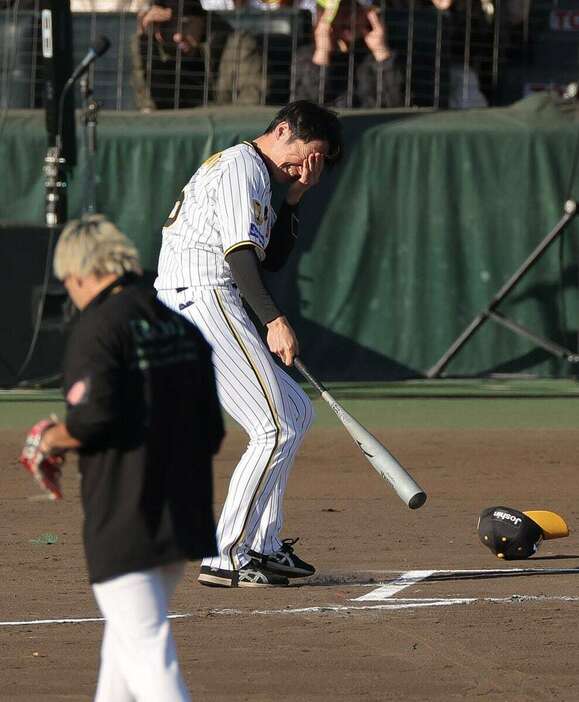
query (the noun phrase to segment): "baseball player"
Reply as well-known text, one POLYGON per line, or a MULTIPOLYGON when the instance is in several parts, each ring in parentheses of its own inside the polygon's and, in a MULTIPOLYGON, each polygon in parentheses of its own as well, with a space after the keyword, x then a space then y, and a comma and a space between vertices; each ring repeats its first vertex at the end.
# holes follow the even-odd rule
POLYGON ((216 553, 215 528, 212 512, 211 455, 217 451, 224 433, 216 390, 210 348, 196 328, 158 302, 155 293, 140 283, 140 268, 135 247, 110 223, 97 215, 71 222, 61 234, 55 252, 54 268, 81 313, 67 345, 64 367, 64 383, 67 405, 65 422, 42 421, 29 434, 21 460, 55 499, 60 497, 59 473, 65 451, 78 450, 84 520, 84 540, 89 576, 105 625, 96 702, 170 702, 190 700, 179 667, 167 612, 172 593, 183 574, 185 561, 216 553))
POLYGON ((298 233, 297 206, 304 194, 319 181, 324 165, 335 162, 342 150, 340 123, 335 113, 307 101, 295 101, 281 110, 261 136, 211 156, 198 170, 184 188, 164 226, 156 286, 160 300, 196 324, 213 347, 218 393, 223 408, 248 432, 249 444, 233 473, 217 530, 218 556, 203 560, 199 581, 207 586, 252 587, 288 584, 288 577, 310 576, 316 569, 299 558, 292 547, 296 541, 279 539, 283 523, 282 503, 291 464, 313 417, 311 403, 299 386, 274 362, 273 353, 288 367, 298 352, 298 342, 290 324, 271 297, 262 280, 262 269, 277 271, 287 259, 298 233), (285 201, 276 215, 271 206, 271 179, 288 185, 285 201), (266 329, 267 348, 242 305, 244 298, 266 329))

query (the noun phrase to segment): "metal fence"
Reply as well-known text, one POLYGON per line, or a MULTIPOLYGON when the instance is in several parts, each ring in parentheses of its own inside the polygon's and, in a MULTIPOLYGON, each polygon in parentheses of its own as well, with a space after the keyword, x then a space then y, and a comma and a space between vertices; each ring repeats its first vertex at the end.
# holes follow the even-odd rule
MULTIPOLYGON (((173 16, 170 21, 142 26, 141 16, 133 12, 73 12, 74 63, 80 61, 94 37, 104 33, 112 42, 111 50, 94 64, 94 93, 104 109, 179 109, 211 104, 284 104, 296 98, 309 97, 325 104, 346 107, 420 106, 450 108, 508 104, 537 89, 560 88, 577 79, 579 60, 579 6, 559 0, 455 0, 448 9, 438 9, 431 0, 382 0, 378 7, 389 59, 377 62, 355 20, 360 7, 352 0, 342 0, 351 10, 350 40, 332 54, 330 65, 320 66, 311 62, 316 44, 313 13, 298 6, 261 9, 240 8, 229 11, 208 11, 197 17, 173 16), (187 41, 175 42, 176 34, 187 41)), ((43 66, 38 2, 28 3, 26 11, 17 0, 0 13, 0 108, 37 108, 43 105, 43 66)))

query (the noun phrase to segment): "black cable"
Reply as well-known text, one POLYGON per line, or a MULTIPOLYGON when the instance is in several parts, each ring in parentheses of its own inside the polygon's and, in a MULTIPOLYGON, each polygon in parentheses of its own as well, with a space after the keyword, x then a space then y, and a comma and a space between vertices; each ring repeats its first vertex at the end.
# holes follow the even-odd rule
MULTIPOLYGON (((7 42, 3 56, 5 63, 3 70, 3 77, 6 81, 6 103, 2 110, 0 110, 0 136, 5 125, 9 108, 11 80, 10 75, 10 71, 13 66, 18 50, 16 43, 18 33, 14 31, 12 43, 7 42)), ((15 387, 29 363, 36 345, 44 308, 44 302, 48 285, 48 277, 46 274, 49 269, 50 264, 49 261, 45 271, 43 289, 43 294, 40 299, 36 325, 31 343, 28 350, 25 360, 16 374, 15 387)), ((16 25, 18 15, 20 8, 21 0, 15 0, 13 7, 7 12, 8 20, 8 24, 16 25)), ((13 374, 13 369, 4 361, 2 361, 4 366, 13 374)), ((47 255, 50 253, 51 245, 49 240, 49 250, 47 255)), ((37 11, 37 2, 34 9, 37 11)), ((6 36, 10 33, 6 31, 6 36)))
MULTIPOLYGON (((7 42, 3 53, 3 58, 5 61, 5 65, 2 70, 5 76, 6 83, 5 106, 0 111, 0 137, 6 123, 8 114, 11 91, 11 84, 10 71, 16 59, 18 49, 16 44, 17 36, 16 30, 13 35, 13 40, 11 43, 7 42), (12 51, 12 56, 9 55, 12 51)), ((16 25, 17 16, 20 8, 21 0, 16 0, 12 9, 6 11, 8 18, 8 25, 16 25), (12 13, 11 17, 8 13, 12 13)), ((5 36, 9 35, 9 31, 5 31, 5 36)))
POLYGON ((34 326, 32 338, 26 355, 16 375, 15 387, 20 385, 23 375, 31 360, 36 349, 44 312, 50 277, 50 274, 54 244, 55 229, 50 226, 49 231, 47 249, 45 259, 43 280, 36 313, 36 318, 34 326))
POLYGON ((60 385, 63 377, 63 373, 59 372, 48 376, 26 380, 19 382, 17 387, 20 389, 44 387, 58 384, 60 385))

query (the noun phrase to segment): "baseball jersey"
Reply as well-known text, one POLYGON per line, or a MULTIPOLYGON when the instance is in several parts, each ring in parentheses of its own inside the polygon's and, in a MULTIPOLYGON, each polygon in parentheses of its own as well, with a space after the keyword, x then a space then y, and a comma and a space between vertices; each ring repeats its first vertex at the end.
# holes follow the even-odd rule
POLYGON ((259 260, 263 262, 276 216, 271 207, 271 182, 265 163, 254 147, 247 141, 212 156, 197 170, 181 193, 164 227, 155 289, 162 290, 200 286, 207 287, 226 286, 235 283, 225 256, 238 247, 250 245, 254 247, 259 260))

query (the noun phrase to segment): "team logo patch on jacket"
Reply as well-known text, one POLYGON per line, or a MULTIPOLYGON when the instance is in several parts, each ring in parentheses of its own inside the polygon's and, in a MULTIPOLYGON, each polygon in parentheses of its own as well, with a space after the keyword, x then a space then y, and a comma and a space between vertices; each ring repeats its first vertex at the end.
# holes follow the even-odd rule
POLYGON ((66 396, 66 400, 69 405, 74 406, 84 403, 88 400, 90 389, 90 379, 86 377, 75 382, 70 388, 66 396))

